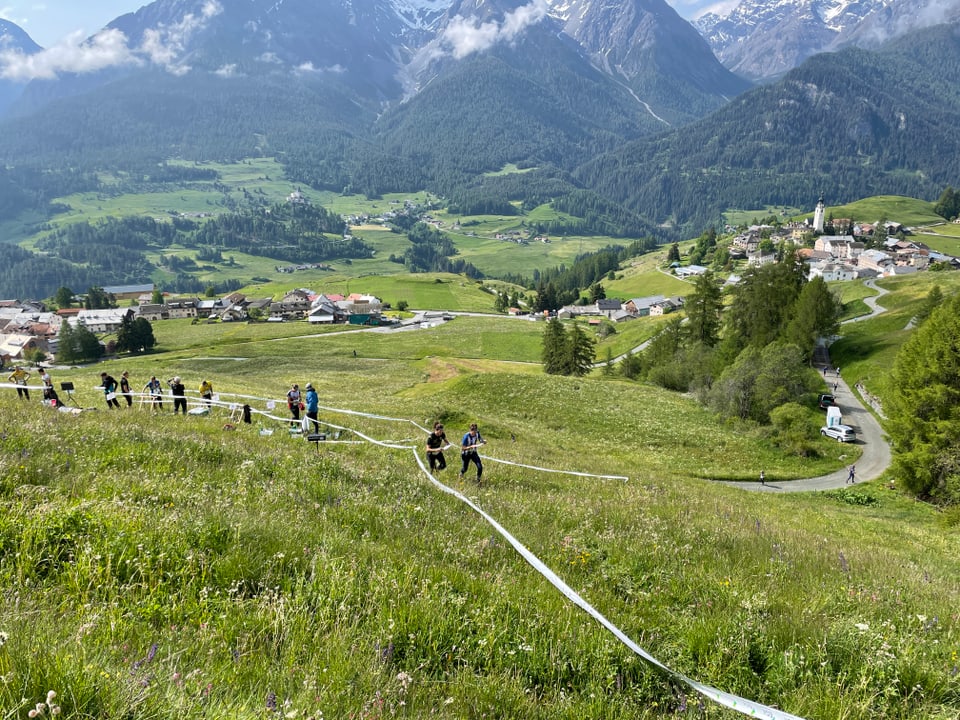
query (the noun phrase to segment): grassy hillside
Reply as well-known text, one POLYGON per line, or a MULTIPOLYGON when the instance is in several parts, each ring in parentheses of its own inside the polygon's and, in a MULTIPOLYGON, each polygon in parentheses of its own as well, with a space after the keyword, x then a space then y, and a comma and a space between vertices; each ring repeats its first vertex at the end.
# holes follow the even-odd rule
MULTIPOLYGON (((20 241, 24 247, 35 251, 37 240, 54 229, 81 222, 95 224, 110 217, 143 216, 164 220, 183 213, 196 220, 256 204, 267 206, 284 201, 292 191, 299 189, 310 201, 342 216, 369 216, 370 220, 350 229, 375 250, 374 258, 331 262, 340 277, 355 277, 396 274, 403 267, 389 260, 391 255, 401 256, 410 245, 404 234, 393 232, 378 219, 384 214, 401 209, 407 201, 421 206, 437 199, 425 192, 388 194, 378 199, 316 191, 293 184, 285 179, 283 167, 272 158, 256 158, 234 163, 170 163, 217 172, 217 180, 143 185, 121 176, 103 176, 104 189, 100 192, 76 193, 53 201, 64 208, 38 231, 35 225, 7 223, 4 227, 9 237, 20 241)), ((496 239, 497 233, 528 232, 531 225, 566 217, 544 205, 525 215, 487 216, 454 216, 441 209, 434 213, 456 244, 459 256, 490 276, 501 276, 510 273, 531 277, 535 271, 573 263, 578 255, 614 244, 625 245, 630 241, 621 238, 568 236, 552 238, 550 243, 519 244, 496 239)), ((275 266, 289 263, 227 251, 224 256, 234 262, 213 264, 201 260, 202 269, 191 273, 207 284, 235 278, 247 282, 253 277, 276 278, 278 284, 288 284, 291 276, 277 276, 275 266)), ((196 251, 173 246, 147 255, 157 265, 161 255, 173 254, 196 259, 196 251)), ((320 271, 298 273, 295 279, 313 283, 325 274, 320 271)), ((151 279, 160 284, 173 278, 170 274, 158 269, 151 279)))
POLYGON ((876 196, 839 206, 827 206, 825 212, 827 217, 852 219, 856 222, 874 223, 882 219, 898 222, 907 226, 923 225, 943 220, 933 212, 933 203, 908 197, 896 196, 876 196))
MULTIPOLYGON (((0 705, 8 717, 23 717, 53 689, 66 717, 303 717, 580 718, 735 717, 649 667, 547 583, 476 512, 431 484, 413 459, 426 425, 439 418, 453 441, 475 420, 488 440, 483 486, 456 480, 457 452, 439 477, 487 511, 605 616, 666 665, 713 686, 809 718, 953 718, 960 712, 958 586, 960 535, 930 508, 902 498, 882 481, 830 493, 755 496, 716 482, 725 479, 787 479, 819 474, 852 461, 858 448, 823 441, 817 458, 786 457, 760 429, 721 423, 686 397, 596 374, 582 380, 543 376, 537 363, 541 324, 516 319, 461 318, 440 327, 399 333, 359 332, 287 336, 299 326, 156 324, 162 353, 55 372, 55 381, 73 380, 80 406, 102 408, 98 371, 129 369, 137 388, 151 375, 181 375, 191 390, 206 376, 221 394, 240 393, 262 412, 294 382, 313 382, 324 406, 377 415, 380 419, 323 409, 319 419, 340 438, 315 448, 266 417, 228 430, 228 410, 216 409, 211 417, 178 417, 141 408, 70 415, 19 401, 9 388, 0 394, 4 423, 0 446, 0 705), (627 481, 553 473, 537 468, 629 477, 627 481)), ((865 377, 884 364, 888 338, 925 293, 899 280, 889 284, 889 315, 853 325, 837 351, 846 378, 865 377)))

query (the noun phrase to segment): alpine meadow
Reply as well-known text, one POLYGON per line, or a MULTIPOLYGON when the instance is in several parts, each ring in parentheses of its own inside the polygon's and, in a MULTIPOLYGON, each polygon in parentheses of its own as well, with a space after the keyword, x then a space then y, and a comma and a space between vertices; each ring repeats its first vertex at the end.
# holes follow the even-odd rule
POLYGON ((960 714, 960 314, 960 0, 747 0, 737 3, 572 0, 141 0, 96 32, 42 47, 27 33, 80 6, 11 1, 0 13, 0 720, 387 720, 612 720, 657 719, 954 720, 960 714))

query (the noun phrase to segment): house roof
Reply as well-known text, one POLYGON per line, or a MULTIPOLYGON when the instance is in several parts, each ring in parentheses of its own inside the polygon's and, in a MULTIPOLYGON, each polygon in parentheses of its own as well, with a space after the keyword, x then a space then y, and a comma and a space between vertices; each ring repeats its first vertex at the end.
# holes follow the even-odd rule
POLYGON ((664 294, 631 299, 630 301, 637 308, 647 308, 663 300, 665 298, 664 294))
POLYGON ((155 286, 152 282, 147 284, 131 285, 123 285, 104 287, 103 290, 107 293, 116 295, 120 294, 145 293, 152 293, 155 286))

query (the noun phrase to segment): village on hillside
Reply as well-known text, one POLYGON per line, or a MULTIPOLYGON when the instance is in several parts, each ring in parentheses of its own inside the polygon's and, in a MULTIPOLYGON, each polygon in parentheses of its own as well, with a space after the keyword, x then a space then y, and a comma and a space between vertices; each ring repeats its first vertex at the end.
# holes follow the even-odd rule
MULTIPOLYGON (((825 218, 825 207, 822 197, 816 207, 812 220, 788 224, 778 228, 771 225, 754 225, 734 235, 730 248, 731 260, 746 260, 748 266, 757 267, 776 262, 777 252, 768 248, 784 242, 798 246, 806 245, 811 234, 815 237, 813 247, 799 247, 797 255, 808 267, 808 278, 821 277, 827 282, 884 277, 895 277, 925 270, 937 263, 952 269, 960 269, 960 259, 933 250, 921 242, 911 239, 914 230, 894 220, 881 223, 857 223, 847 218, 825 218), (883 238, 878 247, 868 247, 879 229, 883 238)), ((687 276, 704 272, 706 268, 678 268, 678 275, 687 276)))
MULTIPOLYGON (((368 326, 390 325, 398 321, 383 314, 390 307, 371 294, 325 294, 302 288, 291 290, 280 299, 250 298, 238 291, 219 298, 181 297, 158 300, 154 283, 101 288, 113 304, 128 302, 128 306, 102 309, 65 308, 50 312, 41 302, 0 300, 0 362, 3 366, 56 354, 60 329, 65 321, 102 336, 116 333, 124 321, 143 318, 151 322, 187 318, 194 322, 303 321, 319 325, 346 324, 368 326)), ((726 228, 733 236, 728 247, 730 261, 752 268, 778 262, 778 248, 788 243, 798 247, 797 255, 806 265, 808 278, 822 277, 827 282, 900 276, 939 267, 960 270, 959 258, 935 251, 910 237, 914 231, 898 222, 856 223, 846 218, 826 219, 822 197, 811 220, 780 225, 754 225, 744 229, 726 228), (884 240, 876 243, 878 229, 884 240)), ((555 313, 560 319, 581 318, 595 326, 607 321, 617 323, 649 316, 662 316, 684 308, 683 296, 654 295, 628 299, 600 298, 591 303, 565 306, 555 313)), ((707 267, 689 262, 672 262, 670 272, 684 281, 709 271, 707 267)), ((739 283, 739 275, 731 272, 723 282, 727 287, 739 283)), ((509 308, 510 315, 529 315, 525 309, 509 308)), ((304 267, 278 267, 277 272, 293 272, 304 267)), ((370 221, 368 217, 353 217, 352 222, 370 221)), ((407 201, 404 211, 416 209, 407 201)), ((289 201, 301 201, 296 192, 289 201)), ((311 268, 330 269, 322 263, 311 268)), ((505 236, 498 238, 510 241, 516 238, 505 236)))
POLYGON ((42 303, 11 300, 0 301, 0 362, 4 366, 29 360, 39 352, 45 355, 56 355, 60 329, 64 322, 82 326, 98 335, 115 333, 126 319, 143 318, 151 322, 175 319, 190 319, 196 322, 239 322, 255 319, 270 322, 305 320, 312 324, 327 325, 337 323, 372 326, 388 325, 395 321, 385 316, 383 311, 390 308, 373 295, 355 293, 347 295, 316 293, 306 289, 294 289, 278 301, 268 298, 249 298, 238 292, 219 298, 177 298, 154 304, 154 284, 149 284, 106 287, 102 291, 116 302, 131 301, 132 305, 102 309, 66 308, 49 312, 42 303))

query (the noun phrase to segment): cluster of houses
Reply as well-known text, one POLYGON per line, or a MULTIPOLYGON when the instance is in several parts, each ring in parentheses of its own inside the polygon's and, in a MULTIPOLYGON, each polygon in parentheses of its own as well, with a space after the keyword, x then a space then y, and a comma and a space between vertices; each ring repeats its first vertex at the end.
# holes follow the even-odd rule
MULTIPOLYGON (((853 224, 850 220, 834 220, 834 227, 852 228, 852 235, 818 235, 813 248, 798 249, 798 256, 808 265, 808 278, 821 277, 827 281, 852 280, 860 278, 893 277, 924 270, 932 263, 941 262, 960 269, 960 259, 933 250, 921 242, 911 239, 901 239, 909 230, 899 223, 892 221, 885 222, 887 237, 881 248, 869 249, 861 238, 870 236, 876 227, 872 224, 853 224)), ((775 244, 791 242, 797 245, 803 244, 811 229, 807 223, 793 223, 780 228, 764 225, 753 226, 733 237, 730 247, 731 258, 746 259, 748 266, 757 267, 777 262, 776 251, 761 249, 763 239, 768 238, 775 244)), ((678 268, 674 271, 679 275, 679 271, 688 268, 678 268)))
POLYGON ((275 272, 283 274, 289 274, 300 271, 317 270, 332 271, 334 268, 330 265, 326 263, 306 263, 304 264, 282 266, 275 266, 275 272))
POLYGON ((496 233, 494 237, 498 241, 511 242, 522 245, 526 245, 531 242, 538 242, 544 244, 549 244, 550 240, 548 236, 544 235, 538 235, 531 238, 526 234, 518 231, 509 231, 511 232, 496 233))
POLYGON ((221 298, 203 299, 195 297, 171 299, 161 304, 152 303, 153 285, 108 288, 103 289, 119 300, 129 298, 137 301, 136 306, 106 310, 77 310, 78 321, 96 332, 111 332, 117 328, 125 315, 132 313, 132 317, 142 317, 151 321, 186 318, 216 322, 246 321, 252 317, 274 322, 301 320, 318 323, 382 324, 383 303, 375 296, 356 293, 346 296, 338 294, 321 294, 308 289, 294 289, 278 300, 267 298, 250 298, 237 291, 221 298))
POLYGON ((256 317, 272 322, 303 320, 320 324, 345 323, 359 325, 383 325, 393 322, 383 316, 384 305, 377 297, 364 294, 321 294, 305 289, 292 290, 279 301, 268 298, 249 298, 240 293, 232 293, 224 297, 211 299, 189 298, 170 299, 162 304, 152 303, 153 284, 105 287, 104 291, 119 301, 130 300, 132 304, 122 307, 103 309, 66 308, 52 312, 39 303, 0 300, 0 361, 5 366, 27 359, 33 350, 56 355, 59 332, 64 322, 83 326, 96 334, 115 333, 126 319, 144 318, 152 322, 174 319, 214 322, 244 321, 256 317))
POLYGON ((561 308, 557 313, 559 319, 586 318, 590 324, 598 324, 605 318, 616 323, 643 317, 665 315, 682 308, 684 302, 682 297, 666 297, 662 295, 656 295, 622 301, 618 299, 599 299, 594 303, 586 305, 572 305, 561 308))
POLYGON ((960 259, 933 250, 920 242, 889 237, 884 243, 882 249, 865 249, 864 244, 856 240, 854 236, 822 236, 817 239, 814 248, 801 251, 801 255, 809 265, 809 278, 820 277, 827 281, 877 277, 895 277, 927 269, 931 263, 947 263, 955 269, 960 268, 960 259))
POLYGON ((47 311, 42 304, 9 300, 0 301, 0 361, 4 366, 26 359, 32 351, 53 352, 63 319, 57 313, 47 311))

